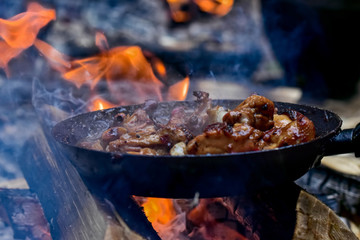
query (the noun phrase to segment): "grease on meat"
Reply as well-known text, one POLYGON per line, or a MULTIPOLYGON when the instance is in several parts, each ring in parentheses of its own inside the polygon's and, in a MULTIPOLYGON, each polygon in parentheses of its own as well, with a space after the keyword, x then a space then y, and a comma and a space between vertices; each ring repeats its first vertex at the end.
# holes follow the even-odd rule
MULTIPOLYGON (((315 138, 315 127, 311 120, 293 109, 279 115, 272 101, 262 96, 254 94, 250 96, 231 111, 221 106, 211 106, 211 100, 206 92, 195 92, 197 108, 187 110, 184 106, 172 109, 168 122, 161 124, 152 119, 153 110, 157 107, 157 103, 153 101, 146 102, 144 109, 137 109, 133 114, 127 115, 123 113, 116 115, 113 126, 103 132, 99 144, 94 145, 97 149, 102 148, 106 151, 115 152, 125 152, 133 154, 154 155, 169 155, 177 156, 189 154, 199 155, 204 154, 218 154, 261 150, 270 149, 307 142, 315 138)), ((83 147, 90 145, 82 142, 83 147)))

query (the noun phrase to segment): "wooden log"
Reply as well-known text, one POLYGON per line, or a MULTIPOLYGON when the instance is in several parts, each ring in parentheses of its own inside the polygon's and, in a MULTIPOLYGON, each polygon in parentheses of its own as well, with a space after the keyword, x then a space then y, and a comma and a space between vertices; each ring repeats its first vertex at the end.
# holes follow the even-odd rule
POLYGON ((354 233, 347 227, 333 211, 315 197, 304 191, 301 191, 299 197, 296 208, 297 214, 297 220, 296 227, 294 233, 293 240, 302 240, 321 239, 325 240, 338 239, 357 240, 358 239, 354 233))
POLYGON ((276 189, 270 189, 253 196, 249 196, 225 198, 225 202, 230 212, 235 213, 236 219, 244 226, 246 230, 244 234, 248 239, 287 239, 300 240, 321 239, 325 240, 332 239, 346 239, 353 240, 358 239, 354 233, 349 229, 331 209, 315 197, 294 184, 290 184, 276 189))
MULTIPOLYGON (((36 192, 43 208, 47 220, 49 221, 51 234, 54 239, 71 239, 75 240, 96 239, 138 239, 140 240, 145 238, 128 227, 127 223, 122 220, 121 216, 117 216, 115 212, 110 209, 109 205, 104 203, 103 200, 92 195, 75 169, 63 152, 59 151, 54 140, 49 136, 49 131, 45 130, 39 125, 34 131, 32 138, 25 144, 23 158, 18 160, 20 167, 29 186, 32 191, 36 192)), ((147 229, 143 230, 151 232, 143 234, 149 239, 159 239, 154 229, 147 229)), ((144 216, 143 222, 137 222, 138 225, 145 225, 149 224, 144 216)), ((127 205, 122 207, 127 209, 127 205)), ((123 206, 116 206, 120 208, 123 206)))
POLYGON ((26 189, 0 189, 0 226, 0 237, 3 239, 22 239, 45 240, 51 240, 49 226, 45 218, 40 204, 35 194, 30 193, 30 191, 26 189))

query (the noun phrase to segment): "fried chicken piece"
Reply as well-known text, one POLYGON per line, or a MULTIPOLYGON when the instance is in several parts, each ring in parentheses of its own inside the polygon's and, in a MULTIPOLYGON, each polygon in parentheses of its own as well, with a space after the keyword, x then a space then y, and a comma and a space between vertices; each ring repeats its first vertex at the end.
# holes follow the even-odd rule
POLYGON ((230 125, 233 125, 237 123, 241 123, 249 125, 253 127, 262 131, 268 130, 273 127, 274 123, 273 122, 273 117, 275 109, 274 103, 270 100, 262 96, 256 95, 254 94, 246 99, 234 109, 225 114, 222 121, 230 125))
POLYGON ((263 133, 259 130, 252 127, 246 124, 236 123, 233 127, 224 123, 217 123, 210 125, 205 129, 204 133, 199 135, 189 142, 187 146, 187 153, 199 155, 200 154, 217 154, 237 152, 253 151, 258 149, 257 144, 258 140, 263 136, 263 133))
POLYGON ((235 108, 235 109, 225 113, 222 119, 224 123, 216 123, 207 127, 204 132, 190 141, 187 147, 187 152, 191 154, 216 154, 236 152, 254 151, 258 149, 258 142, 264 134, 262 131, 270 129, 274 126, 273 116, 275 110, 274 103, 265 97, 257 95, 251 95, 235 108))
POLYGON ((170 148, 175 144, 179 142, 183 142, 188 143, 193 137, 192 133, 186 127, 182 125, 178 126, 171 124, 169 124, 159 129, 157 133, 160 137, 163 144, 170 148))
POLYGON ((274 114, 274 119, 273 117, 274 122, 274 126, 275 128, 279 128, 284 127, 293 121, 289 116, 290 115, 284 114, 274 114))
MULTIPOLYGON (((159 136, 156 133, 156 128, 153 122, 145 111, 144 109, 137 109, 134 113, 130 115, 118 114, 121 118, 122 122, 120 126, 110 128, 103 133, 101 137, 101 142, 104 147, 107 151, 116 152, 140 152, 141 148, 148 148, 159 145, 162 143, 159 136)), ((147 153, 151 153, 148 150, 147 153)))
POLYGON ((127 129, 123 127, 112 127, 103 132, 103 133, 100 139, 101 144, 105 149, 110 142, 115 140, 119 138, 122 135, 126 133, 127 133, 127 129))
POLYGON ((315 127, 312 121, 302 114, 298 112, 293 110, 289 110, 288 113, 283 114, 274 116, 275 127, 265 132, 265 134, 261 141, 259 141, 258 145, 259 149, 270 149, 307 142, 313 140, 315 137, 315 127))

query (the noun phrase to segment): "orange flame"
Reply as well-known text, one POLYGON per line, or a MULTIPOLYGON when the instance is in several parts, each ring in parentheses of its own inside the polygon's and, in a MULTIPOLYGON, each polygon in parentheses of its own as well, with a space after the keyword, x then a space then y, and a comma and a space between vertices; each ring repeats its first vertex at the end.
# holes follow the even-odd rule
POLYGON ((169 87, 168 95, 169 95, 168 99, 166 100, 181 100, 179 101, 185 100, 187 95, 190 83, 190 81, 189 77, 186 77, 186 78, 169 87))
MULTIPOLYGON (((8 64, 11 59, 15 58, 24 50, 34 45, 38 50, 49 62, 52 67, 61 73, 63 78, 72 83, 79 88, 85 84, 89 85, 94 96, 95 88, 102 79, 106 80, 107 88, 111 95, 109 99, 117 104, 130 104, 142 102, 150 98, 162 101, 164 97, 162 93, 165 87, 163 82, 166 78, 166 68, 162 61, 153 56, 151 58, 151 64, 146 57, 141 48, 137 46, 121 46, 110 48, 104 34, 100 33, 96 33, 96 45, 101 52, 97 55, 82 59, 74 59, 58 51, 47 43, 36 38, 40 29, 56 18, 56 14, 54 10, 45 8, 37 3, 32 2, 28 6, 27 12, 19 14, 7 20, 0 19, 0 68, 3 68, 8 76, 10 75, 8 64), (154 70, 162 80, 161 82, 156 76, 154 70)), ((167 100, 182 100, 186 97, 186 93, 188 89, 188 78, 171 87, 165 94, 167 100)), ((115 105, 105 100, 97 101, 89 108, 96 109, 110 107, 115 105), (106 105, 101 107, 99 101, 106 105)))
POLYGON ((191 0, 167 0, 169 6, 171 17, 175 22, 186 22, 190 20, 191 16, 189 12, 185 10, 183 10, 184 6, 189 5, 191 4, 191 0))
POLYGON ((154 228, 154 229, 158 231, 159 227, 168 223, 177 216, 176 215, 175 209, 173 203, 171 199, 157 198, 153 198, 149 197, 148 199, 147 197, 145 202, 142 206, 144 210, 144 212, 148 219, 152 224, 154 228))
POLYGON ((197 5, 200 10, 204 12, 222 17, 230 12, 234 4, 234 0, 167 0, 169 7, 171 17, 173 21, 181 23, 184 22, 188 22, 192 18, 190 10, 183 10, 191 8, 191 5, 197 5))
POLYGON ((116 107, 116 105, 100 97, 96 97, 90 102, 92 102, 89 108, 90 111, 102 110, 110 108, 116 107))
POLYGON ((55 11, 51 9, 47 9, 43 7, 39 4, 34 2, 30 2, 28 6, 27 11, 19 14, 7 20, 3 19, 0 19, 0 48, 1 52, 0 59, 0 68, 4 69, 8 76, 9 74, 8 65, 9 61, 19 55, 23 50, 28 48, 33 45, 40 30, 42 28, 48 24, 51 20, 55 20, 56 16, 55 11))
MULTIPOLYGON (((118 104, 131 104, 136 102, 130 100, 125 97, 131 95, 128 98, 136 98, 137 103, 142 102, 150 98, 156 99, 162 102, 163 98, 161 91, 164 85, 155 75, 152 66, 148 61, 144 55, 141 48, 137 46, 121 46, 109 49, 106 38, 102 33, 97 33, 96 38, 96 44, 101 51, 99 55, 77 60, 69 60, 69 57, 61 53, 48 44, 40 40, 36 40, 34 46, 46 57, 53 68, 61 72, 63 78, 73 83, 79 88, 84 84, 88 84, 93 91, 100 80, 105 79, 107 82, 109 91, 118 104)), ((189 79, 188 77, 169 88, 167 100, 184 100, 189 86, 189 79)), ((166 69, 160 59, 154 58, 153 64, 154 68, 162 78, 166 78, 166 69)))
POLYGON ((202 11, 220 16, 223 16, 229 13, 230 10, 232 9, 234 1, 232 0, 194 0, 194 1, 202 11))

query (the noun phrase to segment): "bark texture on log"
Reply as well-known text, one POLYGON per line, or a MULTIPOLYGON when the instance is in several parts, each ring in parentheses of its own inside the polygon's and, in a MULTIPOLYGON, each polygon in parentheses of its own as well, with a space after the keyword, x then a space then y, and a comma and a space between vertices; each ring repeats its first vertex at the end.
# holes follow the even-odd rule
POLYGON ((84 183, 76 170, 69 161, 63 152, 58 150, 57 144, 44 129, 40 126, 34 130, 33 137, 28 141, 24 148, 25 152, 23 158, 18 160, 21 168, 31 190, 37 194, 40 202, 44 210, 44 214, 50 225, 50 229, 53 239, 71 239, 75 240, 110 239, 145 239, 131 230, 125 222, 121 221, 110 211, 106 210, 104 204, 99 202, 90 192, 84 183))
POLYGON ((308 193, 301 191, 299 197, 296 208, 297 214, 297 221, 295 230, 293 240, 310 240, 314 239, 319 240, 330 240, 337 239, 356 240, 358 239, 354 233, 345 225, 333 211, 320 201, 313 196, 308 193))
POLYGON ((44 216, 42 208, 35 194, 30 193, 30 191, 26 189, 0 189, 0 239, 21 239, 44 240, 51 240, 49 226, 44 216))

